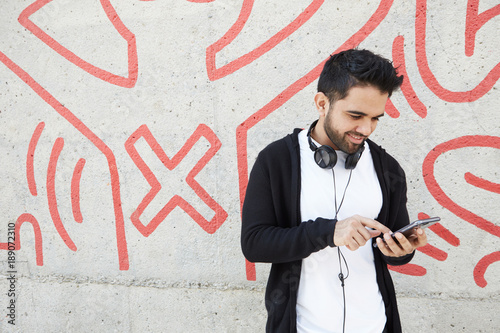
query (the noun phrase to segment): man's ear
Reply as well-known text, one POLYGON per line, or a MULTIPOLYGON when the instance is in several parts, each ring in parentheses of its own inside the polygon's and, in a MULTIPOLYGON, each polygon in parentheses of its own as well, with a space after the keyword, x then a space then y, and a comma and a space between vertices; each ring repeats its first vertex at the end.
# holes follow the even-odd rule
POLYGON ((319 92, 315 94, 314 99, 315 105, 319 113, 320 117, 326 115, 326 111, 328 110, 329 106, 329 101, 327 97, 324 93, 320 92, 319 92))

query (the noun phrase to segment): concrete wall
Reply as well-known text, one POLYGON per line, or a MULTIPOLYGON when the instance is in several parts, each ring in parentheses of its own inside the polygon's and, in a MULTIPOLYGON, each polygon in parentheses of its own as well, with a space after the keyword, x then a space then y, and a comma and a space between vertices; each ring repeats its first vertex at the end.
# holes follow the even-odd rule
POLYGON ((500 114, 498 109, 500 65, 499 4, 487 0, 344 1, 304 0, 282 1, 227 0, 100 0, 13 0, 0 2, 0 217, 0 332, 262 332, 265 321, 263 294, 269 265, 246 263, 239 248, 240 210, 249 170, 259 150, 295 127, 306 127, 317 117, 312 98, 323 61, 334 51, 361 45, 393 60, 407 80, 387 105, 387 114, 372 137, 400 160, 408 175, 410 217, 438 215, 443 222, 428 232, 429 245, 421 249, 412 263, 393 271, 405 332, 498 332, 500 328, 500 213, 498 207, 500 196, 500 114))

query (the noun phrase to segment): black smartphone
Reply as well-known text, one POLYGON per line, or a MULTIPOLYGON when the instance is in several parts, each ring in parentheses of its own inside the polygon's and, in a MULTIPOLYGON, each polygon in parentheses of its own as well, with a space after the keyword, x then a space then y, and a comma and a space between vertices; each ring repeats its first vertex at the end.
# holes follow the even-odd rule
MULTIPOLYGON (((425 219, 417 220, 396 231, 392 233, 392 237, 395 238, 395 233, 398 232, 402 233, 405 237, 406 237, 410 236, 413 232, 414 229, 418 227, 423 228, 425 228, 434 224, 440 221, 440 217, 433 217, 425 219)), ((377 243, 373 241, 373 246, 377 248, 377 243)))

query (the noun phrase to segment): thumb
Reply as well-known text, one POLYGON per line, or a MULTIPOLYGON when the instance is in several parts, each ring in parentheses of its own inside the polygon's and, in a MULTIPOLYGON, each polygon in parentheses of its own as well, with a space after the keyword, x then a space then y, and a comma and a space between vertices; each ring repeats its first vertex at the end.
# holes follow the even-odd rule
POLYGON ((370 238, 372 238, 380 235, 381 233, 381 231, 374 229, 368 229, 368 230, 370 234, 370 238))

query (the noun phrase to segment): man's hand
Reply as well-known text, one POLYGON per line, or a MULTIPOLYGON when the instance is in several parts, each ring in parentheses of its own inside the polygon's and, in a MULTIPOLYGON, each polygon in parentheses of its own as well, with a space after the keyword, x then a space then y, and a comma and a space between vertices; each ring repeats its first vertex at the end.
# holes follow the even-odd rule
POLYGON ((357 215, 337 222, 335 227, 334 236, 334 244, 337 246, 345 246, 352 251, 356 250, 361 246, 365 245, 368 240, 381 234, 381 233, 390 234, 391 232, 389 228, 377 221, 357 215), (372 228, 376 230, 368 230, 366 227, 372 228))
POLYGON ((380 250, 384 255, 392 257, 400 257, 411 253, 417 248, 423 246, 427 244, 427 238, 424 230, 420 228, 416 228, 413 233, 407 239, 402 233, 396 232, 395 235, 397 241, 394 240, 390 233, 384 234, 384 241, 380 238, 377 239, 377 245, 380 250))

